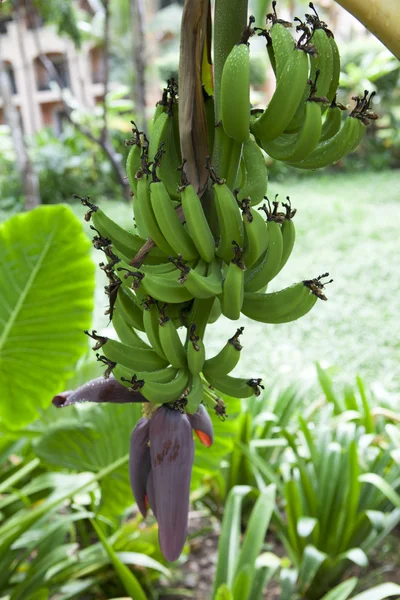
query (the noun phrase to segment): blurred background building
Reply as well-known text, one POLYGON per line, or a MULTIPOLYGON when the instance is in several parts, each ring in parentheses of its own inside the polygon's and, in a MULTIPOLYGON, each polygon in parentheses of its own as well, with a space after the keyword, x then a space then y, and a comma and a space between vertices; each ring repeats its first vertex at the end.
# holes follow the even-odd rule
MULTIPOLYGON (((58 34, 55 26, 44 25, 42 21, 38 22, 30 15, 28 10, 24 10, 20 22, 10 17, 0 18, 0 28, 2 56, 11 81, 14 105, 18 108, 24 133, 29 134, 35 133, 45 126, 52 126, 57 133, 62 129, 63 107, 59 97, 59 89, 51 84, 50 77, 38 55, 42 54, 49 58, 57 71, 59 83, 64 88, 69 88, 80 104, 88 108, 92 107, 102 98, 104 94, 102 48, 89 41, 83 42, 81 50, 77 50, 72 40, 58 34)), ((87 0, 78 0, 79 8, 90 13, 91 8, 87 0)), ((2 107, 3 101, 0 97, 0 124, 5 122, 2 107)))

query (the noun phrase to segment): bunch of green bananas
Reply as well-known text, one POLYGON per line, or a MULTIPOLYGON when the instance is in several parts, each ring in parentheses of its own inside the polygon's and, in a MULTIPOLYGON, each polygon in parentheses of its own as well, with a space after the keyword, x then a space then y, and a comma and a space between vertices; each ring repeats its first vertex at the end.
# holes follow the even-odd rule
MULTIPOLYGON (((340 73, 340 56, 333 34, 319 17, 312 2, 308 3, 314 14, 305 15, 305 23, 297 19, 296 31, 302 33, 296 42, 289 30, 293 25, 277 18, 275 7, 277 2, 273 2, 273 13, 267 15, 267 21, 272 23, 269 30, 254 28, 266 37, 268 54, 276 79, 275 91, 265 111, 255 111, 250 118, 250 130, 260 147, 273 158, 283 161, 299 169, 318 169, 335 163, 355 149, 362 140, 370 120, 378 118, 370 107, 373 94, 368 98, 368 92, 361 98, 356 98, 356 107, 342 120, 342 113, 346 111, 346 107, 336 102, 340 73)), ((225 112, 233 104, 227 101, 225 112)), ((239 52, 237 46, 232 52, 239 52)))
POLYGON ((121 383, 155 404, 174 403, 193 415, 205 400, 212 404, 220 416, 225 416, 217 392, 244 398, 260 393, 261 379, 232 377, 230 373, 238 363, 242 347, 239 340, 244 327, 240 327, 215 356, 208 356, 204 342, 205 329, 222 315, 236 322, 242 314, 258 322, 276 324, 294 321, 309 312, 319 298, 325 300, 324 279, 328 274, 299 282, 278 292, 266 293, 267 287, 288 261, 295 242, 294 210, 289 199, 280 206, 277 198, 271 203, 267 197, 267 170, 261 148, 272 156, 299 168, 318 168, 331 164, 352 150, 360 141, 370 118, 374 118, 366 92, 342 125, 342 107, 335 102, 340 66, 339 54, 332 34, 315 13, 299 24, 300 39, 296 42, 289 32, 288 24, 277 19, 275 11, 266 18, 273 23, 268 32, 262 30, 268 41, 268 52, 277 80, 276 90, 267 108, 259 115, 251 110, 249 94, 249 40, 255 31, 252 17, 241 39, 228 56, 222 73, 220 107, 216 112, 213 97, 205 94, 204 109, 207 122, 210 157, 207 161, 208 185, 200 194, 188 180, 180 147, 178 86, 171 80, 155 110, 150 139, 134 125, 131 147, 127 161, 127 173, 132 192, 136 235, 122 228, 86 198, 80 198, 89 209, 85 219, 93 223, 95 247, 104 252, 106 260, 101 266, 108 278, 109 315, 120 341, 92 334, 98 357, 121 383), (221 114, 222 121, 215 125, 215 114, 221 114))

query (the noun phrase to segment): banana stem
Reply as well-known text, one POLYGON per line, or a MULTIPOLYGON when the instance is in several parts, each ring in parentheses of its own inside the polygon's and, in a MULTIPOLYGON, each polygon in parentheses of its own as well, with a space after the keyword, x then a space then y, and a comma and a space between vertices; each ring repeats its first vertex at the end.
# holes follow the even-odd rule
POLYGON ((336 0, 340 5, 353 15, 372 33, 393 53, 396 58, 400 59, 400 37, 399 33, 400 11, 400 4, 399 0, 336 0))
POLYGON ((208 175, 205 166, 208 153, 207 127, 201 79, 202 69, 203 50, 207 35, 207 26, 210 7, 210 0, 185 0, 182 17, 181 30, 179 72, 179 118, 180 140, 182 157, 186 160, 186 172, 189 180, 201 197, 207 185, 208 175))

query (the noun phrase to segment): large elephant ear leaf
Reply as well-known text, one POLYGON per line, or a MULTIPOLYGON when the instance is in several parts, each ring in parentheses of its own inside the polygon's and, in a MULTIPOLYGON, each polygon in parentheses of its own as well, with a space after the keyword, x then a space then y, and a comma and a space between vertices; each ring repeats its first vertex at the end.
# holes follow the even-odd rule
POLYGON ((90 327, 94 293, 94 265, 90 256, 90 243, 83 231, 82 226, 68 206, 40 206, 29 213, 14 216, 0 226, 0 414, 7 427, 17 429, 28 424, 38 416, 39 410, 48 406, 53 396, 61 390, 66 380, 72 375, 76 362, 87 349, 87 340, 82 331, 90 327))

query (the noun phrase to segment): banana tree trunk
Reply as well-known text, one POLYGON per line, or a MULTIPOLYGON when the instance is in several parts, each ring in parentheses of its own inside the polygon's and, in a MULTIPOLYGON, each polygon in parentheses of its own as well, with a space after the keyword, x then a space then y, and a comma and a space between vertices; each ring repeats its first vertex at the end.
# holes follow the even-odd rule
POLYGON ((340 5, 353 15, 372 33, 394 54, 396 58, 400 59, 400 0, 336 0, 340 5))

